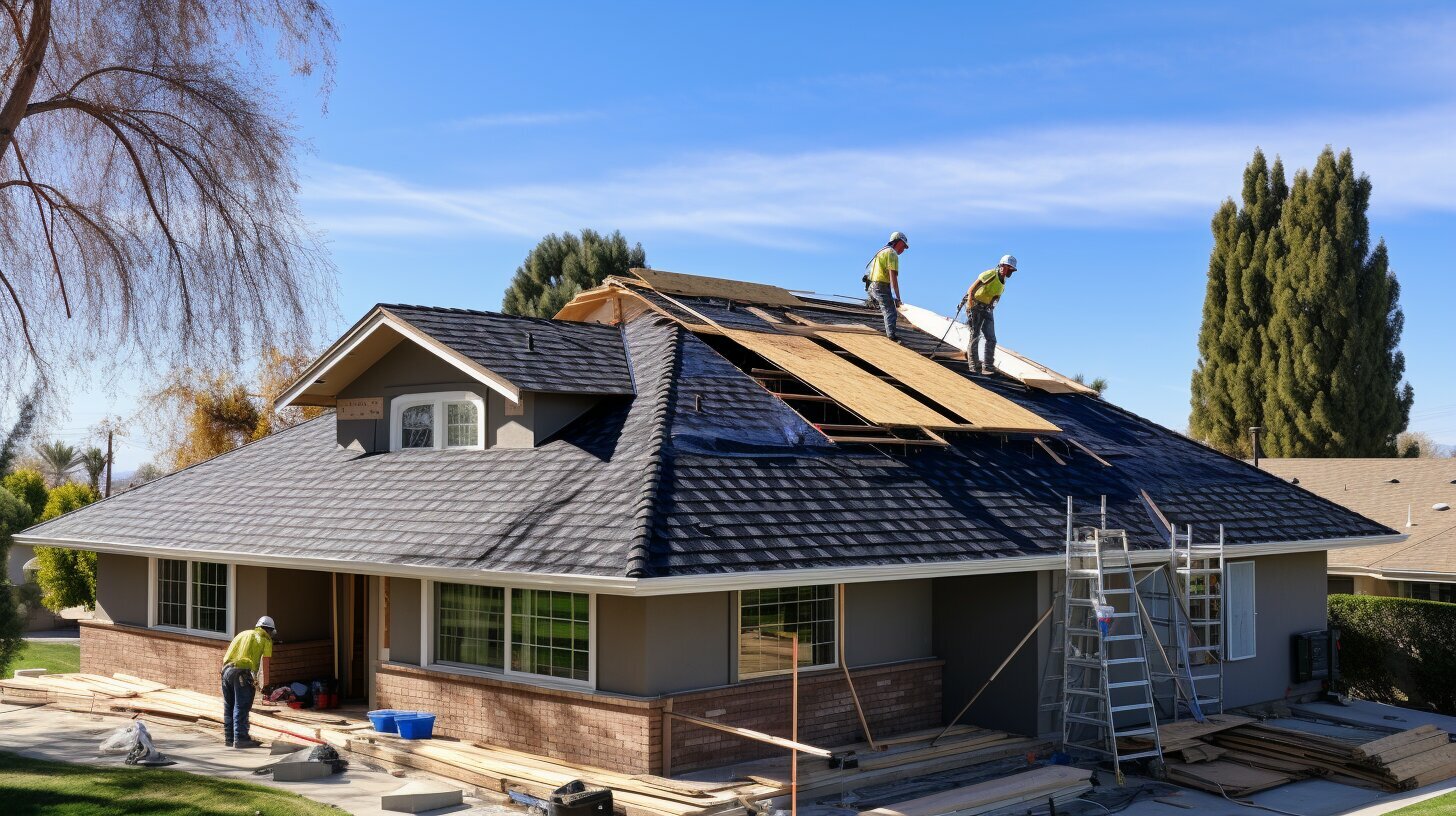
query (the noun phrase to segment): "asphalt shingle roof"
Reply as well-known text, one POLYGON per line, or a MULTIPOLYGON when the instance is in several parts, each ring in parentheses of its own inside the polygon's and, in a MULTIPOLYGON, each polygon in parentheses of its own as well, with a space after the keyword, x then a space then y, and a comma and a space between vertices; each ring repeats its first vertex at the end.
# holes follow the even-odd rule
MULTIPOLYGON (((1058 554, 1063 540, 1066 496, 1089 509, 1106 494, 1111 525, 1126 528, 1136 548, 1165 548, 1166 534, 1139 495, 1145 489, 1169 520, 1211 533, 1222 522, 1230 545, 1388 535, 1388 528, 1093 397, 1036 392, 1007 381, 989 387, 1052 421, 1113 464, 1109 468, 1063 441, 1053 441, 1067 465, 1059 465, 1027 439, 985 434, 955 435, 950 446, 897 455, 830 444, 800 417, 702 341, 664 318, 647 314, 618 331, 630 361, 636 396, 612 396, 538 448, 440 452, 402 451, 364 456, 336 449, 332 416, 324 417, 26 531, 34 536, 271 556, 299 556, 374 563, 643 578, 835 566, 895 565, 1058 554)), ((936 342, 907 328, 916 346, 936 342)))
POLYGON ((590 394, 633 394, 632 380, 620 329, 614 326, 511 316, 490 312, 381 303, 381 307, 526 391, 590 394))

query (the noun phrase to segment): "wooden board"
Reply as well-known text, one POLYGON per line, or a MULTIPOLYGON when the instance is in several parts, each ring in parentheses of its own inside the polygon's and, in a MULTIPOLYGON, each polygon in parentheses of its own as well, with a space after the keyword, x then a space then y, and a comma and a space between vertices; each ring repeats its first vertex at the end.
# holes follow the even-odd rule
POLYGON ((859 358, 983 430, 1040 433, 1058 433, 1060 428, 1032 412, 978 385, 911 349, 890 340, 883 335, 821 331, 819 336, 859 358))
POLYGON ((632 269, 631 273, 654 289, 663 293, 715 298, 755 304, 790 307, 805 306, 804 302, 787 290, 776 286, 648 269, 632 269))
POLYGON ((952 813, 967 814, 981 812, 1024 801, 1029 794, 1036 794, 1040 799, 1050 792, 1085 786, 1092 771, 1065 766, 1048 766, 1029 771, 949 790, 862 812, 861 816, 939 816, 952 813))
POLYGON ((1294 781, 1293 777, 1276 771, 1246 766, 1223 760, 1195 764, 1167 763, 1166 770, 1168 780, 1215 793, 1224 793, 1230 796, 1244 796, 1294 781))
MULTIPOLYGON (((996 368, 1002 372, 1030 387, 1049 393, 1080 393, 1095 397, 1095 390, 1070 378, 1060 374, 998 343, 996 354, 996 368)), ((945 336, 946 349, 957 349, 964 352, 969 344, 970 330, 965 324, 952 321, 930 310, 903 304, 899 309, 899 314, 915 327, 937 338, 945 336)))
POLYGON ((789 372, 859 416, 874 424, 896 427, 929 427, 939 429, 967 429, 965 425, 947 418, 806 337, 734 330, 725 330, 726 336, 789 372))

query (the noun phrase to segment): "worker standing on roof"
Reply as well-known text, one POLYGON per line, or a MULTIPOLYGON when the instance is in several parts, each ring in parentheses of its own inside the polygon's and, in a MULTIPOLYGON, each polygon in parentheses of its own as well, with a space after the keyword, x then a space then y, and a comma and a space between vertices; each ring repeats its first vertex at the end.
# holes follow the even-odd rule
POLYGON ((232 640, 225 654, 221 678, 222 693, 224 704, 223 723, 226 746, 240 749, 256 747, 261 744, 249 737, 249 715, 264 665, 263 661, 271 657, 275 625, 272 618, 265 615, 258 620, 254 628, 240 633, 232 640))
POLYGON ((897 331, 898 307, 901 301, 898 283, 899 257, 908 247, 908 241, 903 232, 897 231, 891 233, 887 244, 875 254, 867 265, 867 273, 863 278, 868 296, 882 311, 886 335, 890 340, 898 342, 897 331))
POLYGON ((970 287, 962 304, 969 304, 968 321, 971 331, 971 336, 967 350, 968 366, 972 374, 995 374, 994 357, 997 342, 994 324, 994 310, 1002 295, 1006 282, 1017 269, 1017 260, 1012 254, 1003 255, 997 267, 982 272, 970 287), (977 356, 977 343, 984 337, 984 366, 977 356))

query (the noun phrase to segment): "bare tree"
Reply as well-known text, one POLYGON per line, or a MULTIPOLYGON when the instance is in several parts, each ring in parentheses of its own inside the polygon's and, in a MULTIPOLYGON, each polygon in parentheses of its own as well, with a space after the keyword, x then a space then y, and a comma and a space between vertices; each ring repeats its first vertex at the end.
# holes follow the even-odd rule
POLYGON ((336 30, 327 10, 315 0, 0 0, 0 331, 13 341, 0 348, 0 383, 31 370, 44 378, 49 367, 105 350, 109 361, 137 350, 142 362, 160 368, 182 363, 232 361, 241 353, 308 334, 309 317, 332 302, 332 266, 297 209, 296 138, 268 85, 266 38, 296 74, 321 70, 324 91, 331 81, 336 30))

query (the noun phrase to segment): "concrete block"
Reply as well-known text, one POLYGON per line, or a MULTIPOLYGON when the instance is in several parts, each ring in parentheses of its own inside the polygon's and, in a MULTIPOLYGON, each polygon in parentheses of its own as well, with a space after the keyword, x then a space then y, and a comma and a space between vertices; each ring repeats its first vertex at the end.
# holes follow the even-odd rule
POLYGON ((311 750, 308 746, 284 740, 276 740, 271 743, 270 750, 271 755, 291 754, 301 750, 311 750))
POLYGON ((14 677, 38 677, 46 675, 48 673, 47 669, 41 668, 28 668, 15 670, 13 674, 14 677))
POLYGON ((321 762, 292 762, 284 761, 275 766, 273 770, 273 777, 275 781, 306 781, 330 776, 332 772, 331 766, 321 762))
POLYGON ((402 787, 381 797, 381 809, 389 811, 408 813, 418 813, 463 804, 463 791, 450 785, 432 780, 416 780, 408 783, 402 787))

